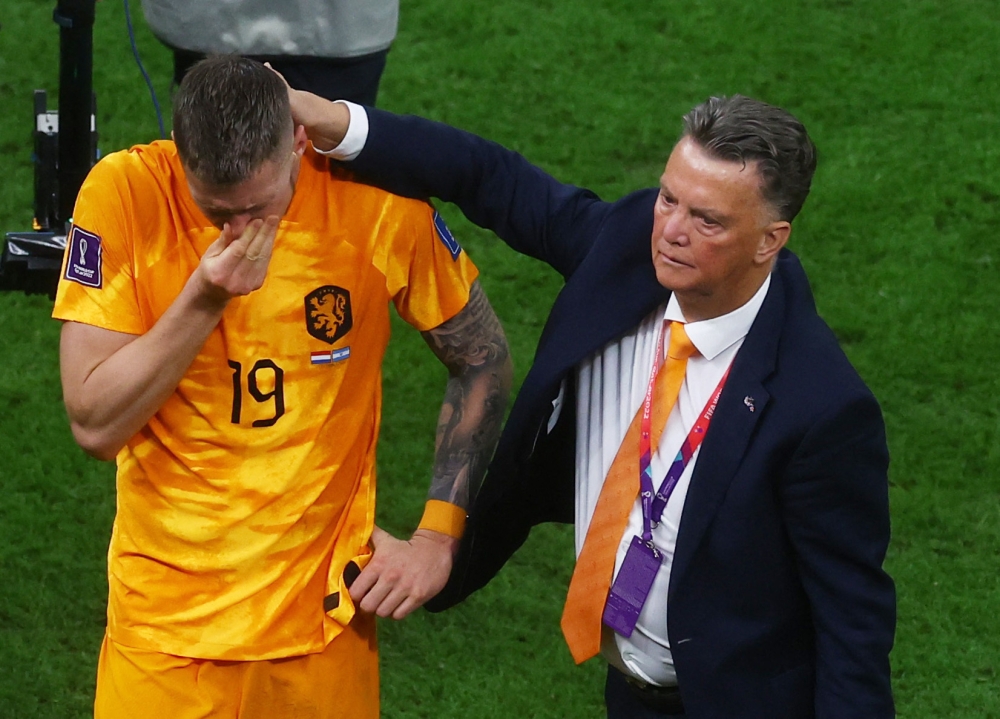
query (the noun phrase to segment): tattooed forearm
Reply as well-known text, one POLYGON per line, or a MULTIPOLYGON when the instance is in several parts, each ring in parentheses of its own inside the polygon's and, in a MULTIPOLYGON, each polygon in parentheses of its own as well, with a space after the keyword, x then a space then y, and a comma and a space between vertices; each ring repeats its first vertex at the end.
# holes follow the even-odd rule
POLYGON ((507 342, 502 328, 479 283, 474 282, 467 306, 454 318, 423 334, 425 340, 449 371, 449 378, 437 428, 435 463, 429 498, 447 501, 468 509, 482 480, 498 440, 512 380, 512 367, 507 342))

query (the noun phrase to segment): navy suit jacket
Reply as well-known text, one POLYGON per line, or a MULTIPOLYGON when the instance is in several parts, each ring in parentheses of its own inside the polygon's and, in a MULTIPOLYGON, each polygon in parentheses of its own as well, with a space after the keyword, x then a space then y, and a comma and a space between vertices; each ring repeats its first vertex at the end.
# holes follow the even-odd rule
MULTIPOLYGON (((689 719, 878 719, 894 716, 889 663, 895 624, 895 587, 882 567, 889 539, 888 454, 880 408, 816 312, 808 281, 796 257, 785 249, 778 258, 765 301, 736 358, 694 471, 682 515, 668 594, 668 629, 680 689, 689 719)), ((656 280, 651 259, 652 214, 657 189, 641 190, 609 204, 586 189, 561 184, 515 153, 480 138, 437 123, 368 109, 371 130, 365 150, 349 166, 359 179, 410 197, 435 197, 457 204, 471 221, 494 232, 516 250, 548 263, 566 278, 540 338, 535 360, 514 402, 494 458, 472 510, 449 586, 429 605, 433 611, 451 606, 488 582, 540 521, 574 521, 575 394, 573 368, 584 358, 633 328, 670 295, 656 280), (565 382, 566 395, 553 431, 546 431, 554 401, 565 382)))

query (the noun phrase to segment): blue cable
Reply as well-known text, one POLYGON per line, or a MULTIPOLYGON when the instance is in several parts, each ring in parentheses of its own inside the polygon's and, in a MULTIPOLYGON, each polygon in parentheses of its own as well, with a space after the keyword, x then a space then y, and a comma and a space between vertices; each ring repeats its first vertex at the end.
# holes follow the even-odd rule
POLYGON ((129 0, 123 0, 128 31, 131 46, 135 60, 141 72, 149 90, 156 113, 161 139, 165 139, 166 135, 161 108, 154 88, 151 80, 141 61, 136 43, 129 5, 129 0))

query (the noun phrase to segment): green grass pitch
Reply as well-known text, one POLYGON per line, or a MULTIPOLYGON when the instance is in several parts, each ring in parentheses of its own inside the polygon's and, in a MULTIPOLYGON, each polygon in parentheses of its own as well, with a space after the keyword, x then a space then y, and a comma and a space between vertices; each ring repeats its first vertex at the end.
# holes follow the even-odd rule
MULTIPOLYGON (((813 192, 790 240, 812 278, 818 306, 884 407, 891 451, 893 538, 887 562, 899 591, 899 626, 892 662, 899 717, 1000 718, 1000 451, 997 271, 1000 264, 1000 14, 993 0, 866 2, 859 0, 581 0, 403 1, 400 31, 384 76, 380 105, 444 120, 512 146, 564 180, 588 186, 609 199, 655 183, 680 128, 680 114, 711 94, 746 93, 789 108, 805 122, 821 151, 813 192)), ((97 653, 105 622, 105 553, 114 511, 113 467, 87 458, 72 442, 61 403, 57 358, 58 330, 45 297, 0 293, 0 719, 86 717, 90 713, 97 653)), ((575 668, 561 642, 558 619, 572 561, 571 533, 566 527, 542 527, 493 583, 454 611, 380 624, 384 716, 394 719, 465 717, 602 717, 602 668, 598 662, 575 668)), ((385 421, 380 447, 380 522, 395 533, 410 532, 419 518, 431 463, 434 425, 445 377, 415 333, 398 322, 385 367, 385 421)), ((44 86, 56 97, 58 32, 50 17, 56 0, 4 0, 0 16, 0 231, 29 229, 32 205, 31 90, 44 86)), ((536 339, 559 283, 553 272, 510 251, 445 207, 452 229, 482 270, 482 281, 508 331, 520 380, 530 363, 536 339)), ((152 105, 131 56, 121 1, 101 0, 95 28, 94 87, 98 94, 100 146, 105 153, 151 139, 158 133, 152 105)), ((171 58, 144 26, 137 1, 133 6, 140 49, 167 111, 171 58)))

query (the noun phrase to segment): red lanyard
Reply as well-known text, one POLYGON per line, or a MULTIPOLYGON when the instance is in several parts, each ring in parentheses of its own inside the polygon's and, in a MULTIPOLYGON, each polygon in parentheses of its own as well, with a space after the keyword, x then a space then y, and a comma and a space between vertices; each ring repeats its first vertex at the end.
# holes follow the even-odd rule
POLYGON ((663 363, 663 350, 666 321, 661 326, 652 371, 644 400, 640 436, 640 458, 639 467, 640 493, 643 516, 643 540, 649 542, 652 538, 652 528, 659 522, 668 500, 686 467, 703 440, 712 419, 731 367, 727 369, 687 436, 654 497, 651 464, 652 451, 650 429, 653 396, 656 378, 663 363))

